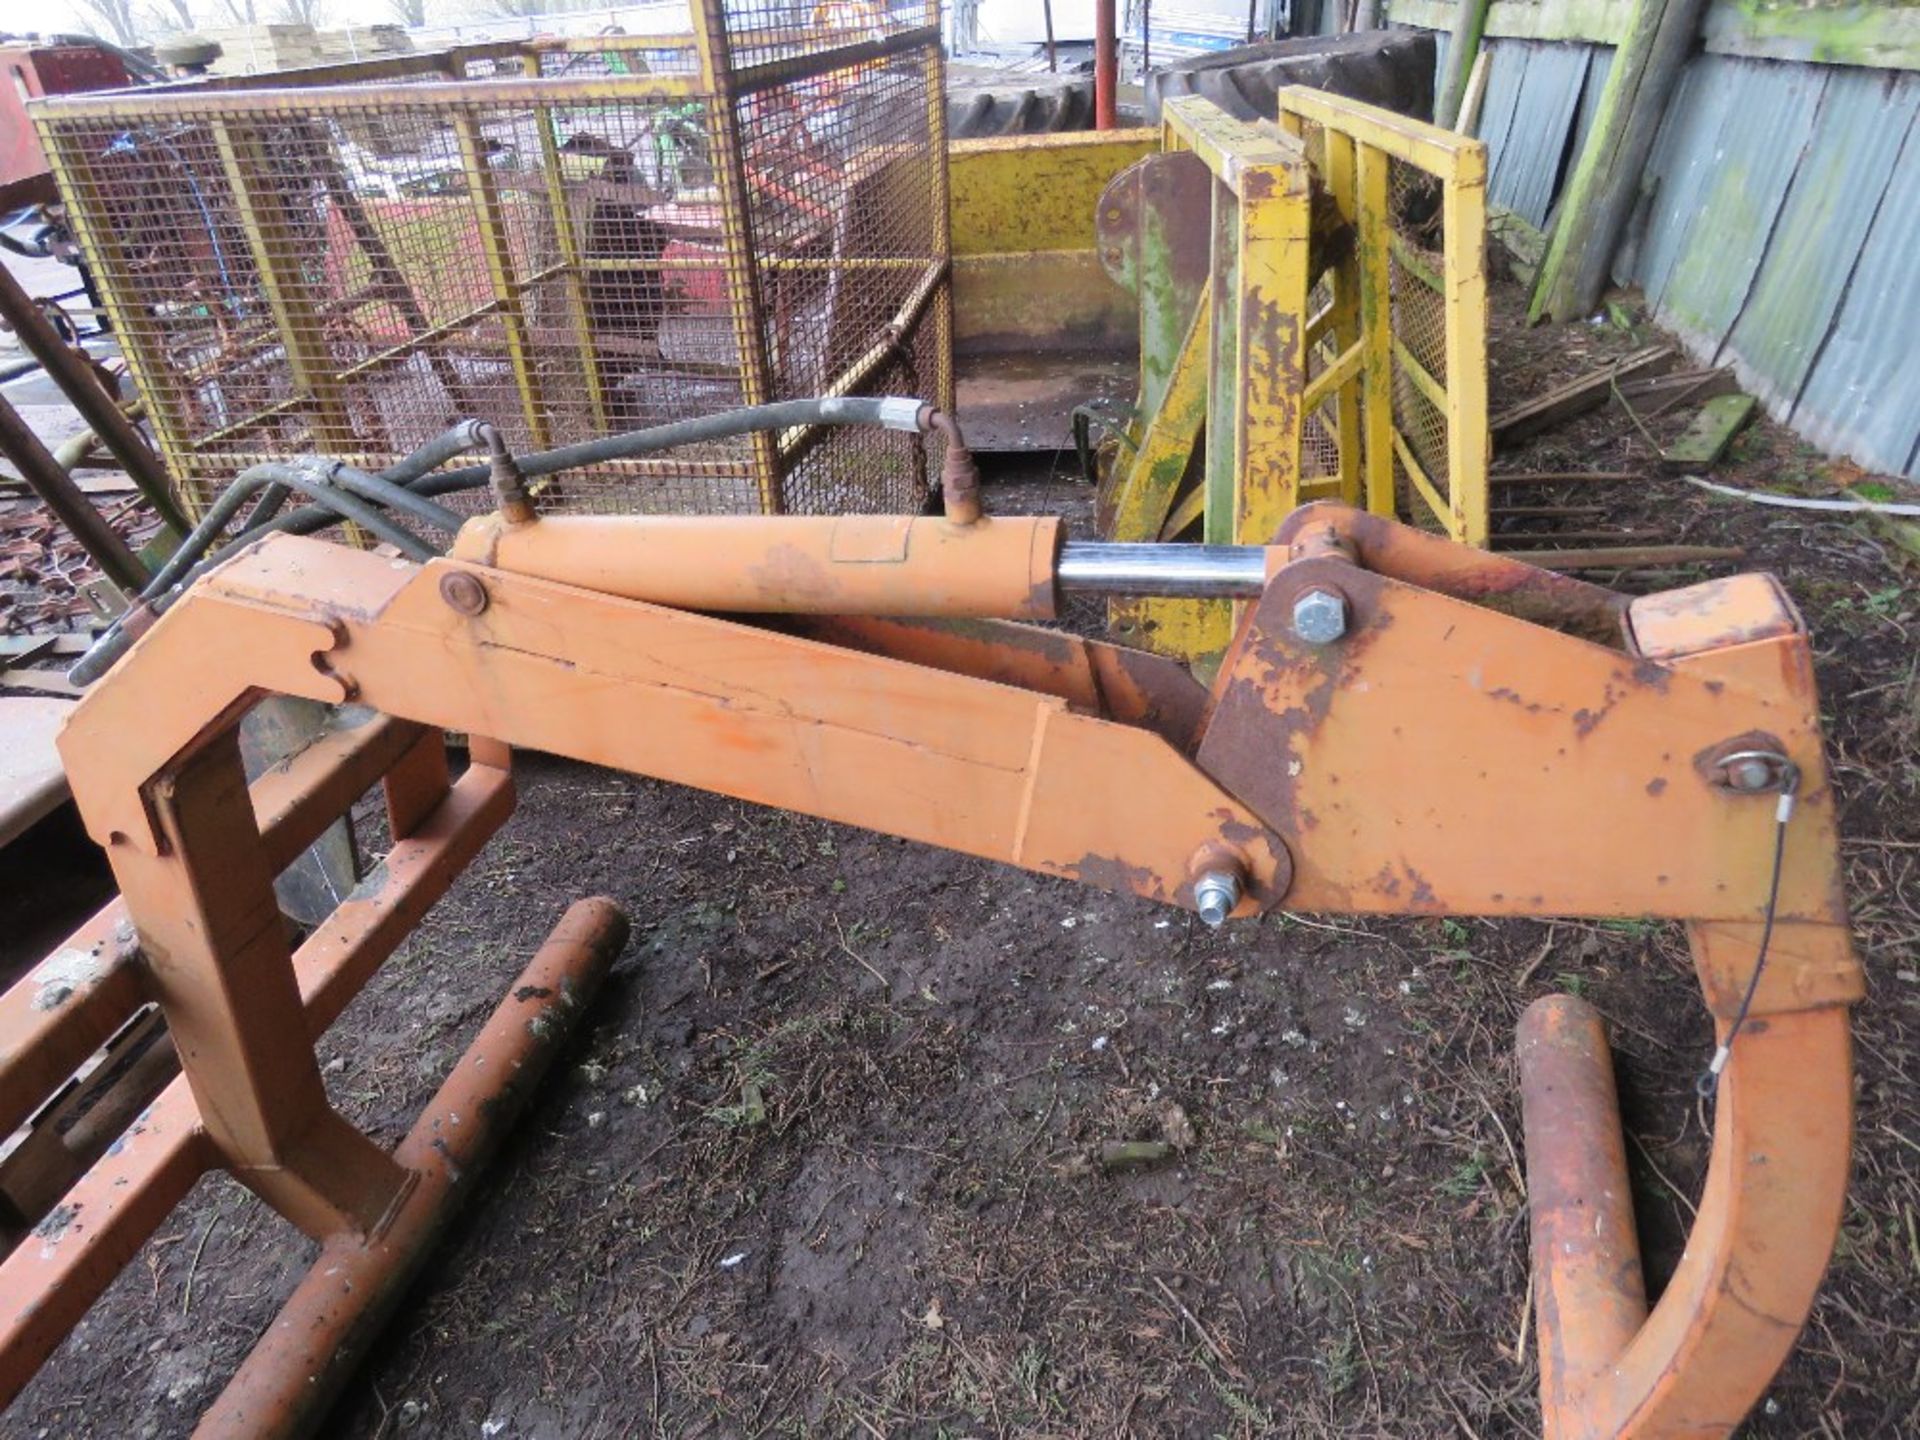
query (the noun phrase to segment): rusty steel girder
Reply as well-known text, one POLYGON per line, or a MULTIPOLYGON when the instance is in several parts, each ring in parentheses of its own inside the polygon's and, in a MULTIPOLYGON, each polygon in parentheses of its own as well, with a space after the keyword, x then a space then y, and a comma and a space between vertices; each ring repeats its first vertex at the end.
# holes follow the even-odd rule
MULTIPOLYGON (((286 534, 264 540, 200 580, 78 706, 60 743, 82 817, 111 860, 124 898, 0 1006, 0 1128, 11 1128, 143 999, 161 1005, 185 1072, 121 1147, 83 1178, 50 1225, 0 1263, 0 1399, 10 1399, 203 1169, 223 1166, 324 1246, 321 1266, 204 1425, 208 1433, 295 1433, 316 1423, 374 1317, 421 1256, 470 1163, 441 1122, 479 1097, 443 1095, 395 1154, 381 1150, 331 1108, 310 1044, 506 816, 508 745, 526 746, 924 842, 1200 912, 1210 922, 1287 907, 1364 913, 1647 916, 1686 921, 1703 995, 1725 1051, 1707 1190, 1679 1272, 1647 1309, 1606 1042, 1591 1010, 1562 996, 1533 1007, 1520 1031, 1546 1429, 1552 1440, 1724 1436, 1762 1392, 1804 1322, 1840 1222, 1851 1127, 1848 1007, 1858 999, 1806 632, 1775 581, 1749 575, 1634 601, 1337 505, 1296 510, 1270 546, 1227 556, 1250 580, 1233 642, 1210 690, 1172 660, 996 616, 1048 616, 1069 577, 1055 522, 487 516, 471 522, 450 556, 419 565, 286 534), (272 878, 322 826, 383 775, 396 843, 385 872, 292 954, 273 904, 272 878), (247 790, 232 737, 241 714, 267 693, 365 705, 384 718, 330 740, 247 790), (440 731, 473 734, 473 765, 449 785, 440 731)), ((548 968, 584 991, 614 941, 607 919, 548 968)), ((569 993, 546 977, 517 989, 479 1049, 529 1030, 509 1013, 528 996, 569 993)))

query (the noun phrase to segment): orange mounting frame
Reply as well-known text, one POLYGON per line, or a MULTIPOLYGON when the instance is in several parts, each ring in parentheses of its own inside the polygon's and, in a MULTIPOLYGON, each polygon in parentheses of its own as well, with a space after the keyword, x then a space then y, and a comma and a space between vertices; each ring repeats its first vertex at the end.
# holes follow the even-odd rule
MULTIPOLYGON (((674 521, 727 581, 681 573, 653 582, 760 613, 746 619, 661 605, 648 589, 643 517, 473 523, 452 556, 420 567, 306 538, 270 537, 202 580, 78 706, 60 742, 82 816, 111 859, 124 899, 0 1003, 0 1124, 10 1129, 144 998, 162 1007, 186 1073, 0 1270, 0 1400, 11 1398, 202 1170, 223 1166, 326 1247, 321 1265, 201 1427, 206 1434, 293 1433, 314 1422, 473 1167, 448 1117, 472 1111, 478 1061, 465 1061, 397 1153, 383 1152, 331 1108, 310 1044, 507 814, 511 743, 845 822, 1172 904, 1194 906, 1202 875, 1232 872, 1239 916, 1288 907, 1374 913, 1654 916, 1686 920, 1706 1004, 1724 1039, 1754 968, 1772 856, 1775 796, 1734 790, 1719 767, 1732 749, 1769 748, 1799 768, 1799 808, 1787 832, 1772 954, 1721 1082, 1710 1176, 1683 1262, 1650 1313, 1641 1283, 1610 1064, 1596 1016, 1565 996, 1529 1010, 1521 1036, 1545 1419, 1552 1440, 1726 1435, 1770 1380, 1805 1319, 1840 1220, 1851 1131, 1848 1007, 1863 993, 1848 935, 1806 633, 1774 581, 1751 575, 1634 601, 1334 505, 1289 516, 1211 691, 1167 659, 996 618, 894 619, 834 612, 834 599, 934 593, 945 615, 1051 615, 1055 535, 1028 522, 829 524, 804 520, 674 521), (397 844, 382 876, 291 955, 271 896, 274 871, 382 776, 397 844), (267 692, 366 705, 384 718, 323 744, 247 791, 232 738, 240 715, 267 692), (1306 589, 1335 591, 1349 619, 1336 643, 1308 644, 1288 618, 1306 589), (439 731, 473 733, 472 766, 450 785, 439 731)), ((601 909, 561 935, 477 1046, 525 1044, 524 996, 566 1008, 618 949, 618 919, 601 909)), ((512 1050, 517 1094, 546 1050, 512 1050)))

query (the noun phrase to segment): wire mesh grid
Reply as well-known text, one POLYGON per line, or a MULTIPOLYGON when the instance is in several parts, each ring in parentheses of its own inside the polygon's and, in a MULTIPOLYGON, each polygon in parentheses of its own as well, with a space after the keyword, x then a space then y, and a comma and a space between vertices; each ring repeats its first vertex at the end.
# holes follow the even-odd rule
MULTIPOLYGON (((1341 469, 1338 412, 1338 390, 1303 418, 1299 473, 1303 483, 1338 477, 1341 469)), ((1334 334, 1330 326, 1307 351, 1307 379, 1310 384, 1339 356, 1341 337, 1334 334)), ((1319 276, 1310 290, 1306 307, 1307 317, 1317 316, 1328 310, 1334 299, 1334 277, 1331 272, 1319 276)))
MULTIPOLYGON (((244 90, 180 87, 140 104, 108 97, 50 107, 38 119, 186 504, 198 509, 248 463, 316 450, 369 467, 390 463, 465 415, 493 420, 516 449, 545 448, 772 398, 872 391, 917 368, 945 387, 944 355, 917 366, 929 301, 944 303, 946 238, 936 50, 829 68, 731 98, 725 33, 711 36, 715 85, 703 86, 699 48, 690 37, 615 37, 447 65, 437 77, 368 66, 364 84, 244 90), (922 312, 885 337, 873 316, 898 314, 916 293, 922 312), (751 136, 754 155, 727 151, 751 136)), ((741 439, 596 468, 547 487, 551 505, 566 510, 715 511, 917 508, 926 475, 919 447, 791 436, 786 450, 741 439)))
POLYGON ((734 65, 742 69, 800 59, 844 47, 882 42, 925 28, 939 26, 938 0, 808 0, 721 0, 734 65))
MULTIPOLYGON (((1392 235, 1389 252, 1392 333, 1394 338, 1393 405, 1395 425, 1410 454, 1434 489, 1444 496, 1449 486, 1447 415, 1432 392, 1444 392, 1448 382, 1446 363, 1447 313, 1444 278, 1446 242, 1440 181, 1397 157, 1390 162, 1388 184, 1392 235)), ((1410 491, 1413 483, 1401 458, 1396 454, 1396 475, 1410 491)), ((1407 507, 1412 515, 1427 513, 1425 500, 1407 507)))
POLYGON ((701 71, 697 44, 691 33, 683 35, 607 36, 568 40, 541 50, 536 58, 539 75, 550 78, 629 77, 654 75, 697 76, 701 71))
MULTIPOLYGON (((1299 89, 1280 95, 1281 122, 1300 137, 1321 185, 1351 196, 1351 231, 1329 230, 1331 275, 1354 286, 1356 335, 1370 357, 1386 353, 1380 371, 1363 359, 1355 381, 1363 403, 1344 428, 1359 450, 1357 472, 1366 479, 1369 504, 1381 504, 1390 493, 1398 515, 1476 545, 1486 540, 1485 426, 1484 146, 1420 122, 1396 119, 1336 97, 1299 89), (1380 398, 1392 421, 1383 447, 1373 446, 1380 398), (1383 285, 1367 280, 1384 269, 1383 285), (1384 396, 1374 393, 1384 371, 1384 396)), ((1337 456, 1342 417, 1333 405, 1322 405, 1316 415, 1337 456)), ((1310 376, 1321 374, 1337 354, 1323 342, 1309 361, 1310 376)), ((1319 449, 1311 417, 1302 451, 1319 449)), ((1303 455, 1303 475, 1318 462, 1303 455)))

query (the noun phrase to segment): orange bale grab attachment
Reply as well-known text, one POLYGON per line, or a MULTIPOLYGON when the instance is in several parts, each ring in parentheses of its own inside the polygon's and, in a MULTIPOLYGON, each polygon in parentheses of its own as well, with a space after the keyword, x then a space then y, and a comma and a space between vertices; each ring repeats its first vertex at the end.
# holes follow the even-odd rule
MULTIPOLYGON (((1561 998, 1529 1011, 1521 1035, 1546 1429, 1555 1440, 1726 1435, 1760 1394, 1804 1322, 1838 1226, 1851 1129, 1847 1007, 1862 994, 1848 939, 1806 634, 1775 583, 1749 576, 1635 601, 1332 505, 1296 511, 1270 547, 1219 553, 1245 600, 1235 640, 1210 691, 1173 661, 996 617, 1051 615, 1059 588, 1152 587, 1126 559, 1062 549, 1053 522, 674 520, 674 544, 709 558, 708 572, 652 564, 647 519, 474 520, 451 556, 418 566, 290 535, 266 539, 202 579, 78 707, 61 743, 80 809, 118 877, 125 900, 0 1006, 0 1120, 12 1126, 137 1004, 158 1000, 186 1073, 32 1240, 0 1263, 0 1397, 10 1398, 204 1168, 224 1167, 327 1247, 317 1269, 202 1427, 208 1434, 297 1433, 317 1423, 368 1325, 421 1255, 470 1165, 445 1117, 476 1112, 477 1061, 463 1063, 397 1153, 383 1152, 331 1108, 310 1044, 507 814, 506 745, 520 745, 840 821, 1199 911, 1211 923, 1286 907, 1367 913, 1646 916, 1684 920, 1724 1053, 1707 1190, 1680 1270, 1646 1311, 1606 1044, 1590 1011, 1561 998), (397 844, 384 873, 292 954, 273 903, 272 877, 313 833, 383 775, 397 844), (296 772, 246 789, 232 735, 241 714, 267 692, 365 705, 383 717, 300 758, 296 772), (450 786, 439 730, 487 736, 450 786)), ((527 995, 544 1015, 588 990, 618 942, 619 923, 604 911, 559 937, 475 1048, 533 1075, 550 1045, 525 1046, 527 995)))

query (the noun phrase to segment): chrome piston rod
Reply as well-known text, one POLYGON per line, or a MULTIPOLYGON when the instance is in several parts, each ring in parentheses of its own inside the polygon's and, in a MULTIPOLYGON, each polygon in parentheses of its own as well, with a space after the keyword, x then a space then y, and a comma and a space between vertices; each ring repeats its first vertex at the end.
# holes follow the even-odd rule
POLYGON ((1266 578, 1266 550, 1259 546, 1066 541, 1056 565, 1055 577, 1059 592, 1178 598, 1254 599, 1262 593, 1266 578))

